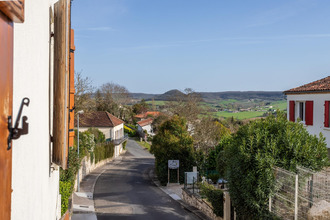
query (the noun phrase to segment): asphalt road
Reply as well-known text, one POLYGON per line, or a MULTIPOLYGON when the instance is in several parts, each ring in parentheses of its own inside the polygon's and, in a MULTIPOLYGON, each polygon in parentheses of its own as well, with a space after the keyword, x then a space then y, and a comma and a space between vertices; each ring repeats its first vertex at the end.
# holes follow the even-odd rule
POLYGON ((154 168, 154 157, 147 151, 143 149, 134 141, 128 140, 127 146, 127 151, 124 155, 122 161, 118 164, 112 166, 103 173, 99 178, 95 186, 94 194, 95 208, 98 220, 113 219, 151 220, 199 219, 196 216, 182 208, 180 204, 174 200, 158 188, 151 180, 148 174, 150 170, 154 168))

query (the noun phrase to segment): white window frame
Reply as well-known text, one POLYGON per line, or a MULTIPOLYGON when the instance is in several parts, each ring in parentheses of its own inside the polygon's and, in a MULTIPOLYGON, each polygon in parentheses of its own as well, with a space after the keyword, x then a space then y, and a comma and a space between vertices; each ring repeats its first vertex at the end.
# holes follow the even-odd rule
POLYGON ((297 122, 299 118, 302 121, 299 121, 303 124, 305 124, 306 110, 306 104, 305 102, 307 101, 296 101, 296 120, 297 122), (302 104, 303 118, 300 118, 301 112, 301 106, 302 104))

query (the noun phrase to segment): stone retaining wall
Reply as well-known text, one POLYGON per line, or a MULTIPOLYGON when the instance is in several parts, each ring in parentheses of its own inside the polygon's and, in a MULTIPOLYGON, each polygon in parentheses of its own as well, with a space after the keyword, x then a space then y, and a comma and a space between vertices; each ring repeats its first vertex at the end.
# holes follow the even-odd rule
POLYGON ((213 212, 213 208, 208 204, 200 198, 197 197, 188 190, 184 189, 182 189, 182 197, 184 201, 188 204, 197 208, 200 210, 207 216, 213 220, 222 220, 224 219, 220 217, 215 215, 213 212))

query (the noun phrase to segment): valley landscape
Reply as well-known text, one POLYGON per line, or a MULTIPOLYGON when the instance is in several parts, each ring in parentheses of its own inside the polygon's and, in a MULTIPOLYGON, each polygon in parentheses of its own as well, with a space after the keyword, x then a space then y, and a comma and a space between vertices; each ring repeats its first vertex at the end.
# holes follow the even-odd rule
MULTIPOLYGON (((201 98, 200 103, 207 111, 211 115, 216 118, 229 118, 231 117, 242 120, 263 117, 269 113, 274 112, 278 109, 282 111, 286 111, 287 103, 285 96, 282 92, 278 91, 271 92, 267 91, 231 91, 227 92, 195 92, 201 98)), ((183 94, 180 90, 171 90, 170 91, 160 94, 131 93, 132 103, 138 102, 144 99, 149 104, 152 109, 157 110, 166 109, 169 104, 177 97, 183 94)))

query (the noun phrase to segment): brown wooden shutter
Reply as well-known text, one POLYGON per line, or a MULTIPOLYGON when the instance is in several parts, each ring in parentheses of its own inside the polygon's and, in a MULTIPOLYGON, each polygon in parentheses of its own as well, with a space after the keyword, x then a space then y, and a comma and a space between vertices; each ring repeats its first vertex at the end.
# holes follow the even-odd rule
POLYGON ((324 108, 325 106, 324 110, 325 108, 324 113, 324 127, 329 127, 329 103, 330 103, 329 101, 325 101, 324 108))
POLYGON ((9 134, 8 127, 8 116, 12 116, 13 94, 13 66, 14 62, 13 57, 13 43, 14 33, 13 22, 24 22, 24 1, 0 1, 0 220, 10 220, 11 216, 12 172, 12 148, 8 150, 8 146, 7 139, 9 134))
POLYGON ((67 168, 68 150, 68 112, 69 108, 68 104, 69 72, 69 38, 70 4, 70 0, 59 0, 54 6, 54 101, 53 134, 53 162, 65 169, 67 168))
POLYGON ((75 30, 71 29, 70 44, 70 77, 69 82, 70 80, 69 87, 69 105, 70 109, 69 118, 69 147, 72 147, 74 144, 74 135, 75 137, 74 128, 74 96, 75 92, 74 81, 74 53, 75 49, 74 40, 74 31, 75 30))
POLYGON ((308 125, 313 125, 313 101, 306 101, 305 106, 305 124, 308 125))
POLYGON ((289 101, 289 120, 293 122, 295 122, 295 101, 289 101))

